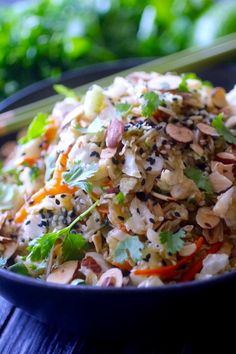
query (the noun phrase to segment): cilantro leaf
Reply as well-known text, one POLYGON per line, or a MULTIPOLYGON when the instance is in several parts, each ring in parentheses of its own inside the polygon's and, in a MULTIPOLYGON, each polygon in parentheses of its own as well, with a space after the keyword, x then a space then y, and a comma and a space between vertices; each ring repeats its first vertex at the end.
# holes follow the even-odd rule
POLYGON ((115 198, 115 202, 118 204, 123 204, 125 200, 125 196, 122 192, 118 192, 120 193, 116 194, 115 198))
POLYGON ((55 166, 57 158, 57 153, 53 153, 46 156, 45 161, 45 165, 46 169, 45 174, 45 182, 49 181, 51 178, 55 169, 55 166))
POLYGON ((37 115, 32 121, 29 126, 25 137, 21 138, 19 141, 20 144, 24 144, 29 142, 30 141, 43 135, 45 130, 45 127, 47 123, 48 119, 48 115, 44 113, 38 113, 37 115))
POLYGON ((4 268, 5 267, 7 263, 7 259, 3 257, 0 257, 0 268, 4 268))
POLYGON ((74 187, 79 187, 88 193, 89 192, 91 192, 92 188, 92 187, 91 183, 87 182, 86 180, 92 177, 96 173, 98 169, 98 165, 94 163, 87 166, 86 167, 80 164, 78 165, 73 165, 73 166, 70 170, 70 171, 64 173, 63 178, 64 176, 64 180, 69 186, 74 187))
POLYGON ((212 122, 212 126, 216 129, 217 133, 223 137, 225 141, 231 144, 236 144, 236 136, 234 136, 228 128, 224 125, 223 120, 223 114, 221 113, 214 118, 212 122))
POLYGON ((75 224, 82 220, 94 209, 95 209, 99 202, 100 201, 97 201, 89 207, 86 211, 81 214, 76 218, 72 222, 70 225, 60 230, 54 232, 48 233, 45 234, 33 240, 29 243, 29 248, 30 252, 29 257, 32 261, 39 261, 47 258, 49 254, 57 239, 61 237, 65 237, 64 240, 70 233, 71 235, 71 230, 75 224))
POLYGON ((141 242, 137 236, 132 236, 128 237, 119 243, 115 250, 115 254, 114 261, 118 263, 123 263, 130 258, 135 262, 139 261, 140 260, 142 256, 142 252, 141 252, 144 247, 143 243, 141 242))
POLYGON ((178 90, 182 92, 190 92, 190 90, 188 86, 187 81, 189 79, 196 79, 200 80, 195 73, 185 73, 181 75, 182 80, 181 81, 178 87, 178 90))
POLYGON ((183 247, 184 243, 183 239, 185 236, 185 231, 180 229, 178 232, 174 233, 173 233, 169 231, 161 231, 160 234, 160 243, 166 245, 166 250, 172 254, 174 254, 180 250, 183 247))
POLYGON ((212 193, 212 185, 210 180, 208 176, 204 175, 202 171, 200 169, 193 167, 189 167, 184 170, 185 175, 189 178, 193 180, 199 189, 206 191, 208 193, 212 193))
POLYGON ((5 171, 5 169, 1 171, 1 174, 4 176, 11 176, 15 181, 17 185, 22 185, 22 183, 19 176, 20 176, 21 171, 22 171, 20 167, 19 166, 16 168, 12 168, 7 170, 7 168, 5 171))
POLYGON ((82 234, 72 233, 70 232, 65 238, 63 242, 62 249, 62 255, 63 261, 75 260, 79 259, 83 257, 83 253, 82 252, 88 244, 87 240, 83 238, 82 234))
POLYGON ((78 124, 74 127, 83 134, 96 134, 104 130, 104 123, 98 116, 97 118, 93 120, 91 124, 86 128, 83 128, 78 124))
POLYGON ((27 268, 24 263, 18 263, 14 264, 7 269, 10 270, 12 272, 26 276, 30 276, 30 274, 27 268))
POLYGON ((141 107, 142 113, 143 116, 147 117, 152 116, 152 114, 156 111, 160 104, 161 103, 159 95, 154 92, 148 92, 143 95, 144 101, 144 102, 141 107))
POLYGON ((30 176, 31 182, 35 181, 39 175, 40 174, 40 170, 38 166, 33 166, 32 168, 31 166, 30 172, 30 176))
POLYGON ((33 261, 38 261, 47 258, 52 248, 56 241, 62 234, 61 232, 55 231, 57 232, 47 233, 35 239, 29 243, 30 247, 30 259, 33 261))
POLYGON ((66 97, 70 97, 73 98, 78 99, 78 95, 77 94, 74 90, 67 87, 61 84, 57 84, 53 85, 54 90, 59 94, 60 94, 66 97))
POLYGON ((120 103, 115 105, 116 110, 119 115, 123 116, 127 115, 130 111, 132 107, 130 104, 126 103, 120 103))

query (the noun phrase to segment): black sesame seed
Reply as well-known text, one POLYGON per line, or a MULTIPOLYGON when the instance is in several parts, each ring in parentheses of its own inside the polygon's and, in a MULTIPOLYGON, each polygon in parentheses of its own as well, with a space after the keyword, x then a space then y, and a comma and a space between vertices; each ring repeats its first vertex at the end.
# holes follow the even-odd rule
POLYGON ((96 218, 95 221, 97 223, 101 220, 98 218, 96 218))
POLYGON ((149 218, 149 221, 154 224, 155 222, 156 221, 152 218, 149 218))
POLYGON ((25 222, 25 225, 29 225, 31 222, 32 221, 28 220, 25 222))
POLYGON ((92 151, 90 155, 90 157, 94 157, 92 156, 99 158, 100 156, 100 154, 96 151, 92 151))
POLYGON ((152 167, 150 166, 145 169, 147 172, 148 172, 152 170, 152 167))
POLYGON ((48 217, 51 218, 53 217, 53 212, 50 210, 48 210, 47 213, 48 217))
POLYGON ((143 259, 144 261, 148 262, 150 260, 151 254, 147 254, 143 259))
POLYGON ((153 152, 154 151, 157 151, 157 145, 155 143, 152 147, 153 152))
POLYGON ((67 196, 65 194, 61 194, 61 198, 65 198, 67 196))
POLYGON ((57 199, 55 199, 56 204, 59 205, 60 205, 60 201, 57 199))
POLYGON ((141 184, 143 187, 145 184, 145 179, 142 179, 141 184))
POLYGON ((174 216, 179 217, 181 216, 179 212, 174 212, 174 216))
POLYGON ((55 198, 55 195, 50 195, 49 198, 55 198))
POLYGON ((47 225, 48 227, 48 222, 43 220, 41 221, 41 225, 46 227, 47 225))
POLYGON ((139 215, 140 213, 140 211, 138 207, 136 210, 139 215))
POLYGON ((118 219, 122 221, 124 221, 124 217, 122 216, 118 216, 118 219))
POLYGON ((113 157, 112 158, 112 162, 114 165, 118 165, 119 163, 119 161, 113 157))
POLYGON ((148 196, 143 192, 136 192, 136 195, 139 200, 143 201, 147 201, 148 200, 148 196))
POLYGON ((69 214, 70 217, 72 218, 76 216, 76 213, 73 211, 72 210, 69 214))
POLYGON ((150 163, 152 165, 156 164, 155 163, 155 159, 151 157, 149 157, 149 159, 148 157, 146 161, 150 163))
POLYGON ((142 147, 139 149, 139 153, 142 154, 144 153, 144 149, 142 147))

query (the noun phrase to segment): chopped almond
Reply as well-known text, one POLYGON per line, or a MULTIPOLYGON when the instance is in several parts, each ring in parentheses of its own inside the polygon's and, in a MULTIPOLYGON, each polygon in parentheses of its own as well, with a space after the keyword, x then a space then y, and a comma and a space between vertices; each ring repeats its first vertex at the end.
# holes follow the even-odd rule
POLYGON ((220 218, 214 214, 214 212, 209 208, 207 207, 203 207, 198 209, 196 217, 196 222, 197 220, 198 225, 204 229, 211 229, 215 227, 220 221, 220 218))
POLYGON ((50 274, 49 275, 46 280, 49 282, 64 284, 67 284, 71 282, 78 267, 78 261, 68 261, 59 266, 59 267, 50 274))
POLYGON ((203 134, 213 136, 213 137, 218 136, 218 134, 215 129, 215 128, 203 123, 199 123, 198 122, 197 127, 203 134))
POLYGON ((183 127, 177 126, 171 123, 169 123, 166 128, 166 132, 170 137, 179 142, 186 143, 191 142, 193 139, 193 134, 191 130, 187 128, 183 127))

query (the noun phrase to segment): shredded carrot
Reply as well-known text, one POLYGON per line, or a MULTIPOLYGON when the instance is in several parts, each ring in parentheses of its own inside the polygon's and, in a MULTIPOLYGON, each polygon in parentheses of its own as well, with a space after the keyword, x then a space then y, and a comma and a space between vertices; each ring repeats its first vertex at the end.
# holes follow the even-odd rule
POLYGON ((24 164, 29 166, 31 167, 35 165, 37 161, 37 158, 24 157, 20 162, 19 164, 22 165, 24 164))
POLYGON ((58 129, 58 125, 56 120, 51 116, 49 121, 47 127, 46 131, 44 135, 45 141, 45 143, 43 147, 44 149, 48 149, 49 145, 54 139, 56 135, 58 129))
POLYGON ((218 242, 218 243, 213 244, 210 248, 206 253, 207 254, 201 257, 201 258, 191 265, 189 269, 183 274, 180 280, 180 281, 185 282, 193 280, 195 278, 196 274, 200 272, 203 266, 203 261, 206 256, 206 255, 211 254, 217 253, 222 246, 222 242, 218 242))
POLYGON ((56 185, 60 185, 62 181, 62 174, 65 172, 68 158, 69 153, 71 149, 70 147, 68 150, 60 154, 58 158, 56 163, 56 167, 53 176, 53 184, 56 185))
POLYGON ((107 180, 102 182, 101 181, 101 186, 104 187, 108 187, 112 188, 113 186, 113 184, 111 180, 107 180))
POLYGON ((179 268, 188 263, 199 250, 204 242, 204 238, 200 237, 196 242, 196 250, 189 256, 184 257, 180 260, 174 265, 166 266, 161 267, 152 269, 138 269, 133 272, 135 275, 148 276, 154 275, 155 276, 161 276, 167 278, 171 278, 175 277, 179 268))
POLYGON ((77 191, 77 188, 72 188, 67 185, 62 183, 62 175, 63 173, 66 169, 67 162, 69 151, 70 153, 71 148, 68 148, 66 152, 61 153, 58 159, 56 164, 56 168, 54 172, 52 181, 52 185, 48 187, 46 186, 41 189, 32 196, 28 204, 23 205, 16 215, 15 220, 16 223, 21 223, 24 221, 28 214, 28 209, 29 207, 41 202, 46 196, 59 194, 63 193, 72 194, 77 191))
POLYGON ((129 271, 133 268, 132 267, 128 261, 123 262, 125 263, 112 263, 113 265, 123 270, 129 271))
MULTIPOLYGON (((31 197, 29 204, 29 206, 32 206, 41 202, 46 196, 60 194, 66 193, 67 194, 72 194, 77 191, 77 188, 72 188, 65 184, 61 184, 63 185, 53 186, 47 189, 46 187, 45 187, 41 189, 31 197)), ((28 214, 28 209, 26 205, 23 205, 16 215, 15 220, 16 223, 20 223, 24 221, 28 214)))
POLYGON ((126 233, 130 233, 129 232, 125 226, 124 224, 119 224, 117 225, 120 230, 126 233))
POLYGON ((103 217, 107 215, 109 211, 108 206, 103 204, 99 205, 97 207, 98 212, 103 216, 103 217))

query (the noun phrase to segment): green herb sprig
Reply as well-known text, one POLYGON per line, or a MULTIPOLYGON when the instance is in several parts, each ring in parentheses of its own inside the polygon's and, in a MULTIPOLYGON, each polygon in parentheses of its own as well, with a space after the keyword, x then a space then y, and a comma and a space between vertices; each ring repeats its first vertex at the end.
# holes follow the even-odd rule
POLYGON ((225 141, 231 144, 236 144, 236 136, 232 134, 230 130, 224 125, 223 120, 223 115, 224 114, 220 113, 213 119, 212 123, 212 127, 214 127, 219 135, 223 137, 225 141))
POLYGON ((128 237, 119 243, 115 250, 114 259, 114 261, 121 264, 128 260, 128 259, 132 259, 135 263, 140 260, 141 260, 142 256, 142 250, 144 247, 143 243, 139 240, 138 236, 132 236, 128 237))
POLYGON ((184 230, 180 229, 178 232, 174 233, 173 233, 169 231, 161 231, 160 234, 160 240, 161 244, 166 245, 166 251, 172 254, 174 254, 180 250, 183 247, 184 243, 183 239, 186 235, 186 233, 184 230))
POLYGON ((81 234, 73 234, 71 231, 75 224, 82 220, 95 209, 99 202, 97 200, 94 204, 89 207, 86 211, 81 214, 68 226, 60 230, 42 235, 29 243, 29 248, 30 252, 29 257, 32 261, 38 261, 46 259, 55 243, 60 237, 65 237, 63 242, 64 246, 64 257, 67 259, 70 252, 68 251, 72 244, 76 244, 77 250, 78 252, 78 244, 82 248, 85 246, 86 242, 81 234), (78 240, 74 241, 77 236, 78 240))
POLYGON ((189 178, 193 180, 199 189, 206 191, 208 193, 212 193, 212 191, 213 191, 211 182, 208 176, 203 174, 203 171, 195 167, 189 167, 184 170, 184 174, 189 178))

